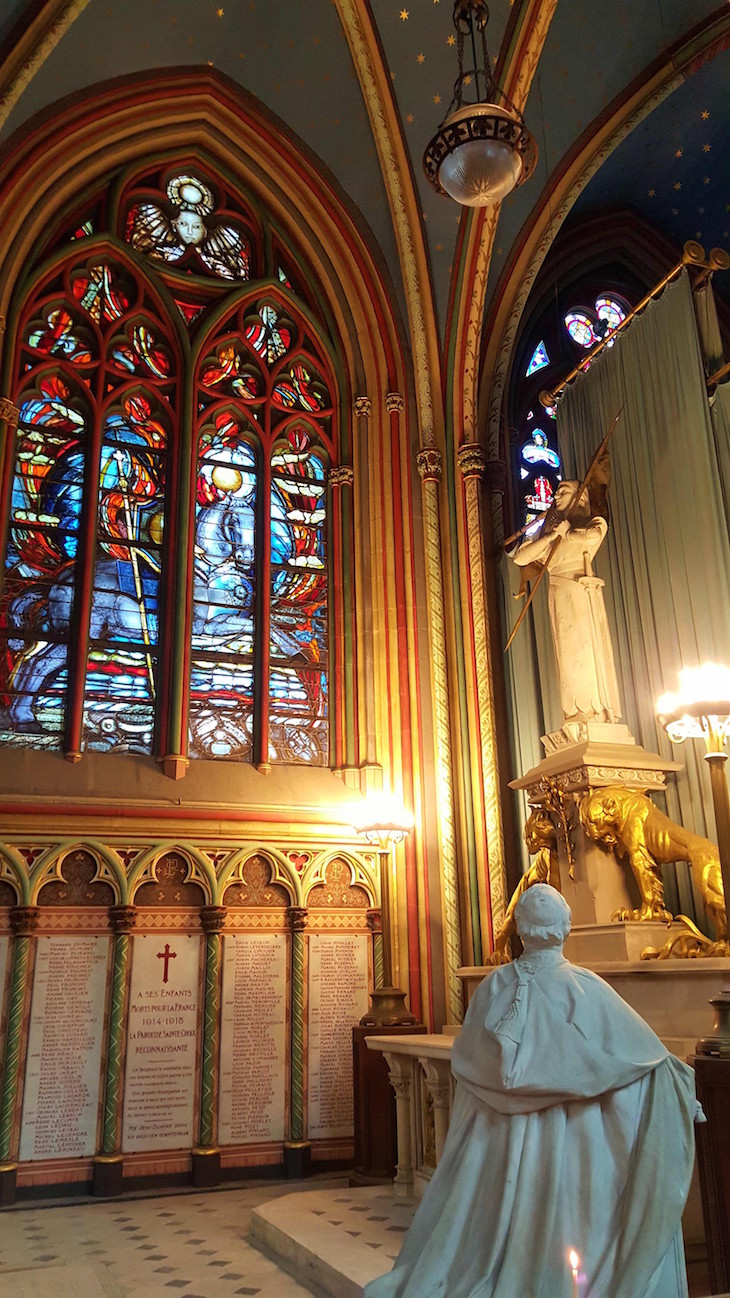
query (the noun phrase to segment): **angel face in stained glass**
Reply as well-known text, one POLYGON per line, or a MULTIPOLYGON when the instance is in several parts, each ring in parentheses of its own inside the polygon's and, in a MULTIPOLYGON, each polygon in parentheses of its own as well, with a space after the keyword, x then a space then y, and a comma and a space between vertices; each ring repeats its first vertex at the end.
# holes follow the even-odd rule
POLYGON ((167 184, 168 211, 158 204, 150 201, 139 202, 130 209, 127 220, 126 238, 136 250, 172 264, 179 262, 193 249, 201 264, 200 269, 220 278, 233 281, 246 281, 249 277, 250 255, 248 241, 237 227, 227 222, 211 222, 207 220, 215 211, 215 201, 211 190, 195 176, 178 174, 167 184))

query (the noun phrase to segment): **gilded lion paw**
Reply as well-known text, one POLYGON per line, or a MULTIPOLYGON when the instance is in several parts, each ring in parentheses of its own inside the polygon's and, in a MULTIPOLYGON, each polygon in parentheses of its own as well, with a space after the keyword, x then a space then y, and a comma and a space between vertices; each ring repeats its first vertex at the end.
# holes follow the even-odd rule
POLYGON ((611 919, 615 922, 640 921, 644 922, 651 921, 672 924, 674 916, 659 903, 653 905, 645 904, 638 908, 630 908, 626 907, 620 908, 613 912, 611 919))

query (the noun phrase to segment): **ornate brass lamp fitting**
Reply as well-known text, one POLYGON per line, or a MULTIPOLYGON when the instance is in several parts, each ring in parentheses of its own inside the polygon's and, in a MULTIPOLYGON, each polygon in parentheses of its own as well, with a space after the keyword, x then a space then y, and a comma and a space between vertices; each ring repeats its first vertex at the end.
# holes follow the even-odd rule
MULTIPOLYGON (((730 895, 730 800, 724 767, 728 756, 725 746, 730 730, 730 667, 708 663, 694 669, 684 669, 680 674, 680 687, 676 694, 666 693, 657 702, 657 717, 674 743, 681 743, 690 738, 703 738, 706 747, 705 758, 709 765, 725 906, 726 925, 724 933, 717 936, 723 940, 724 950, 718 952, 721 942, 715 943, 713 954, 730 955, 727 927, 727 914, 730 895)), ((713 1035, 698 1042, 698 1053, 730 1056, 730 976, 722 991, 711 1000, 716 1016, 713 1035)))
POLYGON ((452 100, 445 118, 426 149, 423 160, 426 176, 436 191, 465 206, 483 206, 499 202, 532 174, 537 160, 537 148, 534 138, 526 128, 521 114, 496 83, 486 42, 486 28, 490 14, 485 0, 456 0, 453 12, 459 69, 452 100), (474 66, 464 69, 464 43, 468 36, 474 66), (464 103, 465 90, 473 84, 474 103, 464 103))

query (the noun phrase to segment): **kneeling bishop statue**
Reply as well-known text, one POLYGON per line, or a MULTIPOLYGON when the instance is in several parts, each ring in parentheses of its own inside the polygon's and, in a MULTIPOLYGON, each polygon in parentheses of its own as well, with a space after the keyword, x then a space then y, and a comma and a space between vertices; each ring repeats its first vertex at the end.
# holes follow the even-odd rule
POLYGON ((570 929, 570 910, 564 898, 548 884, 536 884, 521 897, 514 914, 525 953, 485 978, 474 995, 452 1055, 456 1094, 444 1151, 392 1271, 367 1285, 364 1298, 572 1298, 578 1288, 581 1298, 688 1298, 681 1221, 694 1161, 693 1122, 703 1120, 690 1068, 669 1053, 652 1030, 600 977, 565 960, 561 949, 570 929), (577 1280, 571 1273, 570 1250, 579 1255, 577 1280))

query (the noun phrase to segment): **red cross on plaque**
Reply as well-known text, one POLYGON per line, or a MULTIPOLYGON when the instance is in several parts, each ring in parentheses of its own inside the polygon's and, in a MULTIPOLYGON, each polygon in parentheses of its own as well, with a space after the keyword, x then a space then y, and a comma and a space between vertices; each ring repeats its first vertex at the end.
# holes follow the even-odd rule
POLYGON ((176 953, 171 951, 170 948, 169 943, 166 943, 163 952, 157 953, 157 958, 164 960, 163 984, 168 982, 168 976, 169 960, 176 958, 176 953))

